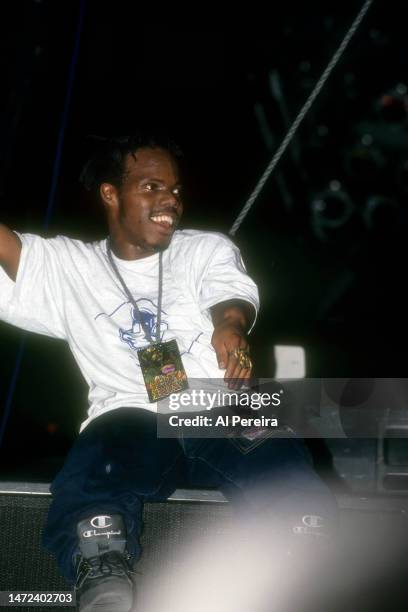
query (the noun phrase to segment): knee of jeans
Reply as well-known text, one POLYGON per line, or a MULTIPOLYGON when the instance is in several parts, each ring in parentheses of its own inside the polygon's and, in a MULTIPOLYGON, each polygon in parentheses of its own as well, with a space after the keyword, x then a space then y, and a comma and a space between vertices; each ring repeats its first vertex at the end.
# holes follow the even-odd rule
POLYGON ((191 438, 185 437, 184 438, 182 434, 178 440, 178 442, 184 455, 188 459, 196 459, 198 453, 205 444, 206 444, 207 440, 202 438, 191 438))

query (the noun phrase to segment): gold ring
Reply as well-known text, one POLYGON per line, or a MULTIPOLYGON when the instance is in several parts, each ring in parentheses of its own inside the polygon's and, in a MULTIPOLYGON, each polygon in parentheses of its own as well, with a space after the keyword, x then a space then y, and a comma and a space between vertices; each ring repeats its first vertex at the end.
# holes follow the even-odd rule
POLYGON ((235 349, 230 354, 237 358, 240 366, 245 369, 249 369, 252 368, 252 363, 247 350, 242 348, 240 349, 235 349))

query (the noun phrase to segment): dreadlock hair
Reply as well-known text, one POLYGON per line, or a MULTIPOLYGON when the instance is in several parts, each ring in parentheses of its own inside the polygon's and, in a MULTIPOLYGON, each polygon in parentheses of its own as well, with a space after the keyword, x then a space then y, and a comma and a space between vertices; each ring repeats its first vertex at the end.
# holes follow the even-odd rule
POLYGON ((160 148, 166 150, 177 160, 182 157, 182 152, 178 145, 168 138, 142 132, 138 132, 127 136, 122 136, 109 138, 98 136, 89 136, 98 145, 93 154, 83 166, 80 176, 80 183, 88 190, 98 195, 100 185, 105 182, 109 183, 120 189, 126 177, 125 166, 126 158, 128 154, 136 155, 135 154, 139 148, 160 148))

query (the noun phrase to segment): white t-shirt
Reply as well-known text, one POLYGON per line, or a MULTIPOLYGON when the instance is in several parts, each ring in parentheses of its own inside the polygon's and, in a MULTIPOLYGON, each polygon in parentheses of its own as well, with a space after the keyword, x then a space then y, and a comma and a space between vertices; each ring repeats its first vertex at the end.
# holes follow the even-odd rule
MULTIPOLYGON (((107 240, 88 243, 63 236, 47 239, 31 234, 16 232, 23 243, 16 282, 12 281, 0 266, 0 319, 26 330, 66 340, 89 387, 89 402, 88 417, 81 426, 81 430, 94 418, 112 409, 135 406, 156 412, 157 405, 149 402, 136 351, 148 344, 134 310, 112 268, 107 255, 107 240)), ((219 233, 184 230, 175 232, 169 247, 163 252, 163 295, 160 333, 163 341, 176 338, 188 378, 221 379, 225 373, 219 368, 211 340, 213 326, 209 308, 217 303, 234 298, 248 301, 258 310, 259 301, 257 287, 247 274, 238 248, 225 236, 219 233)), ((128 261, 113 257, 121 275, 132 294, 152 335, 156 334, 158 286, 158 253, 142 259, 128 261)))

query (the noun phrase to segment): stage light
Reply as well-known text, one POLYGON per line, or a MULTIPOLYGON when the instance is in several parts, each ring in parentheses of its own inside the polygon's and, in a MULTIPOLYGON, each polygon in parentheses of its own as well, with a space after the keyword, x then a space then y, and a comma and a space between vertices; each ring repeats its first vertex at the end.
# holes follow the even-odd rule
POLYGON ((386 166, 386 160, 381 150, 373 144, 374 140, 372 134, 366 133, 361 136, 360 142, 355 145, 345 156, 345 167, 349 175, 359 182, 366 182, 375 180, 379 172, 386 166))
POLYGON ((378 195, 371 195, 368 199, 363 214, 364 221, 368 229, 372 230, 380 230, 384 232, 391 230, 397 225, 399 217, 399 206, 397 202, 389 197, 378 195))
POLYGON ((319 125, 317 129, 317 133, 319 137, 325 137, 328 135, 329 131, 328 127, 326 125, 322 124, 320 125, 319 125))
POLYGON ((311 205, 311 223, 313 231, 318 238, 323 241, 328 241, 333 232, 343 227, 349 220, 353 214, 354 210, 354 205, 349 195, 342 187, 341 182, 333 179, 330 183, 329 188, 317 194, 312 198, 311 205))
POLYGON ((48 434, 52 435, 56 433, 58 429, 58 425, 55 423, 48 423, 46 428, 48 434))
POLYGON ((391 123, 401 123, 406 121, 408 114, 408 103, 407 86, 403 83, 399 83, 397 86, 388 92, 382 95, 377 103, 377 110, 384 120, 391 123))

